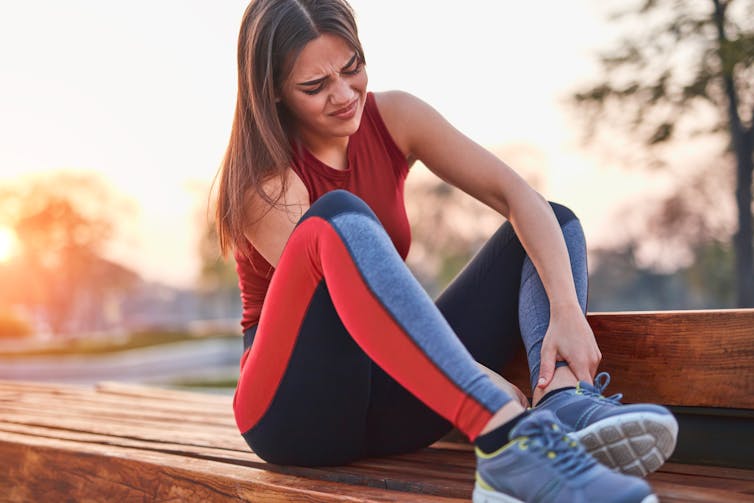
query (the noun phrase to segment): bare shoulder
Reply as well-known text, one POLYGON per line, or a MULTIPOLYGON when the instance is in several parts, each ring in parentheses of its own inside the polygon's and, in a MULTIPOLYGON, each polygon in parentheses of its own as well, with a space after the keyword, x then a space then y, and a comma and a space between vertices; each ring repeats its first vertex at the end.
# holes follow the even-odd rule
POLYGON ((281 178, 276 176, 266 180, 261 184, 261 188, 265 195, 275 203, 273 205, 255 190, 250 190, 246 197, 245 214, 247 224, 244 229, 245 236, 262 256, 272 265, 276 267, 284 246, 296 224, 309 207, 309 194, 301 179, 289 168, 285 175, 285 185, 281 178))
POLYGON ((409 158, 413 157, 411 150, 411 137, 417 115, 422 113, 422 108, 428 106, 414 95, 403 91, 393 90, 381 92, 375 92, 374 97, 381 116, 389 132, 402 152, 409 158))
POLYGON ((438 121, 440 117, 436 110, 419 98, 407 92, 396 90, 374 93, 375 100, 381 115, 389 132, 408 159, 416 159, 417 155, 415 151, 416 137, 429 125, 438 121))

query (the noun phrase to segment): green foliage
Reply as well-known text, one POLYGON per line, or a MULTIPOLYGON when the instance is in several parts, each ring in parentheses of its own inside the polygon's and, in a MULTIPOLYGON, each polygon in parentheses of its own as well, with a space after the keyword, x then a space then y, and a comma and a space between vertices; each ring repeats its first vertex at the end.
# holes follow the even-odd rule
POLYGON ((232 389, 236 388, 238 382, 237 378, 221 378, 217 379, 191 380, 179 380, 172 383, 172 385, 182 388, 191 388, 200 391, 207 388, 216 389, 232 389))

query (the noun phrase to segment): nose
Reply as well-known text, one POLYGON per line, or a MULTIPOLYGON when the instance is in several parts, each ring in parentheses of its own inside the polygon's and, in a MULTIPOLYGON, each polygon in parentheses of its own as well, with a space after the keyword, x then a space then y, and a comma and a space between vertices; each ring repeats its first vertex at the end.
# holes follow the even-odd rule
POLYGON ((330 99, 331 103, 335 106, 345 106, 353 100, 354 94, 347 80, 339 76, 337 80, 332 84, 330 99))

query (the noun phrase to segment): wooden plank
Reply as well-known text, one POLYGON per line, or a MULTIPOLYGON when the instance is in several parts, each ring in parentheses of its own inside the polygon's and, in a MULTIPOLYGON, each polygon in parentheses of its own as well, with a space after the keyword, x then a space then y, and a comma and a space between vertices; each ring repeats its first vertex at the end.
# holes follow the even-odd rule
MULTIPOLYGON (((123 402, 112 402, 92 397, 88 399, 69 398, 65 400, 66 411, 73 411, 84 414, 89 414, 93 417, 104 418, 111 417, 123 419, 144 420, 154 420, 164 424, 176 423, 185 424, 194 424, 206 427, 213 426, 225 428, 237 426, 229 409, 219 410, 213 413, 194 409, 175 409, 164 406, 156 407, 151 407, 141 401, 134 400, 125 407, 123 402)), ((6 401, 0 398, 0 407, 6 411, 23 409, 38 410, 55 410, 55 406, 48 397, 32 395, 28 395, 12 401, 6 401)))
POLYGON ((662 471, 668 473, 674 473, 692 475, 699 475, 715 477, 722 479, 747 480, 754 481, 754 470, 741 469, 725 467, 685 464, 667 462, 662 467, 662 471))
MULTIPOLYGON (((70 386, 32 386, 30 393, 23 393, 24 386, 0 384, 0 456, 20 456, 45 465, 47 479, 42 480, 37 473, 10 471, 18 478, 31 477, 20 489, 0 472, 0 495, 5 487, 13 487, 12 500, 60 499, 60 494, 46 491, 73 491, 72 499, 102 499, 102 494, 124 501, 149 499, 248 499, 258 501, 467 501, 472 490, 475 459, 470 445, 437 442, 430 448, 399 456, 365 459, 348 465, 335 467, 293 467, 267 464, 248 449, 232 423, 202 424, 204 420, 211 421, 203 395, 195 394, 187 401, 169 390, 123 389, 116 393, 70 386), (252 479, 251 486, 239 488, 235 478, 244 479, 237 470, 255 470, 273 478, 252 479), (376 487, 389 490, 387 499, 380 493, 369 493, 376 487), (292 485, 292 491, 286 493, 289 480, 304 481, 292 485), (143 406, 149 411, 141 418, 136 412, 143 406), (329 490, 337 490, 345 499, 330 495, 329 490), (163 488, 176 486, 175 495, 163 488), (195 419, 181 422, 181 414, 195 419), (189 470, 177 474, 170 470, 189 470), (102 410, 95 407, 102 400, 102 410)), ((754 471, 667 464, 648 479, 663 501, 678 502, 746 501, 754 497, 754 471)), ((226 399, 226 410, 217 414, 230 419, 231 411, 226 399)))
POLYGON ((107 394, 145 398, 151 398, 184 404, 189 403, 228 405, 232 404, 232 397, 224 395, 217 395, 206 393, 199 393, 191 391, 175 390, 157 387, 107 381, 97 383, 95 388, 98 394, 107 394))
POLYGON ((657 482, 666 482, 679 485, 690 488, 705 488, 726 490, 735 492, 741 494, 749 494, 754 496, 754 482, 747 480, 739 480, 728 478, 722 479, 714 477, 695 475, 687 475, 675 473, 655 472, 648 478, 653 485, 657 482))
MULTIPOLYGON (((266 464, 251 454, 230 453, 219 450, 203 449, 185 451, 183 446, 164 443, 157 448, 159 452, 212 460, 265 468, 267 471, 305 477, 318 480, 342 482, 373 487, 377 485, 404 491, 421 491, 425 494, 440 494, 465 498, 469 494, 473 478, 473 466, 458 468, 452 460, 448 465, 436 468, 434 473, 427 474, 405 462, 400 468, 396 461, 406 460, 408 455, 360 462, 352 466, 325 468, 280 467, 266 464), (397 471, 403 479, 412 479, 413 485, 392 477, 397 471), (248 460, 256 459, 257 463, 245 464, 244 456, 248 460), (371 470, 358 470, 367 466, 371 470), (431 487, 432 492, 426 492, 431 487)), ((746 490, 751 485, 731 484, 731 478, 702 481, 675 477, 671 474, 662 472, 651 475, 649 479, 664 501, 746 501, 749 495, 746 490)), ((94 442, 108 446, 135 447, 141 449, 156 449, 155 445, 124 438, 108 438, 97 435, 55 431, 18 425, 16 432, 29 436, 41 436, 55 440, 75 440, 79 442, 94 442)), ((445 451, 445 456, 472 458, 469 452, 445 451)), ((0 430, 6 431, 9 426, 0 424, 0 430)), ((692 467, 695 471, 703 470, 707 467, 692 467)))
POLYGON ((386 458, 381 458, 375 466, 368 461, 340 467, 312 468, 302 467, 287 467, 267 464, 249 451, 242 452, 183 445, 164 442, 148 442, 121 437, 61 430, 0 422, 0 431, 4 431, 45 438, 73 440, 107 446, 135 447, 139 449, 180 455, 266 469, 274 472, 307 477, 314 480, 334 481, 373 487, 381 487, 408 492, 449 496, 467 497, 469 492, 469 481, 473 479, 473 469, 469 469, 462 475, 446 470, 444 466, 428 467, 416 463, 402 462, 391 462, 386 458))
MULTIPOLYGON (((103 389, 97 388, 96 393, 89 387, 70 385, 52 385, 42 386, 38 383, 14 383, 6 381, 0 381, 0 401, 10 402, 23 399, 30 396, 42 396, 47 397, 52 401, 60 399, 68 400, 75 398, 82 400, 94 400, 98 403, 106 402, 115 404, 136 403, 141 407, 156 409, 166 409, 178 411, 203 411, 209 414, 214 414, 219 410, 228 412, 232 414, 232 398, 228 396, 220 396, 197 393, 178 392, 156 388, 150 393, 144 392, 139 394, 139 388, 128 386, 132 393, 114 393, 108 386, 103 389), (175 393, 179 393, 190 396, 190 399, 182 400, 176 398, 175 393), (167 392, 168 396, 162 396, 162 392, 167 392)), ((232 419, 232 415, 226 416, 232 419)))
MULTIPOLYGON (((133 454, 143 465, 122 467, 121 461, 112 458, 113 446, 107 446, 107 461, 103 464, 104 459, 95 464, 81 464, 77 453, 75 468, 70 465, 72 459, 66 459, 62 472, 63 480, 58 480, 61 474, 55 461, 61 453, 55 452, 51 457, 48 450, 60 443, 61 439, 46 439, 52 441, 52 446, 45 442, 41 453, 35 449, 45 464, 43 481, 36 478, 30 481, 33 485, 24 492, 19 492, 18 483, 9 492, 12 500, 27 501, 52 494, 42 492, 54 482, 55 491, 64 488, 66 496, 80 498, 137 499, 162 499, 163 495, 154 490, 154 486, 168 485, 184 499, 207 498, 229 500, 237 499, 233 493, 227 491, 228 481, 215 479, 223 479, 231 472, 235 473, 239 466, 223 465, 212 472, 192 458, 181 457, 179 462, 175 459, 167 462, 167 474, 164 466, 156 469, 152 466, 153 454, 137 451, 133 454), (171 469, 188 466, 201 468, 202 474, 184 475, 176 488, 172 486, 176 483, 171 469), (97 489, 86 487, 87 492, 76 486, 78 478, 97 489), (182 487, 189 482, 202 486, 209 485, 212 492, 207 493, 204 487, 182 487), (150 472, 147 482, 141 479, 145 476, 138 470, 150 472), (138 491, 135 496, 130 492, 125 492, 123 485, 130 491, 138 491), (158 483, 155 479, 163 477, 167 479, 158 483)), ((245 495, 253 501, 351 501, 355 498, 360 501, 467 501, 471 491, 473 468, 466 471, 465 480, 454 483, 452 490, 460 497, 455 499, 436 499, 426 494, 415 495, 391 492, 388 499, 374 499, 372 488, 377 481, 358 480, 362 487, 345 485, 351 488, 351 492, 339 490, 336 495, 322 494, 323 488, 332 488, 332 482, 320 479, 307 481, 309 491, 316 489, 317 495, 295 491, 277 493, 276 491, 287 491, 288 486, 275 488, 254 488, 253 492, 245 495)), ((663 502, 698 502, 751 501, 750 495, 723 487, 707 487, 682 483, 677 480, 659 478, 654 473, 649 480, 663 502)), ((416 478, 414 490, 421 489, 425 483, 422 477, 407 470, 403 476, 416 478)), ((3 444, 8 436, 0 433, 0 455, 18 455, 17 450, 9 453, 3 444)), ((80 443, 83 439, 79 438, 75 448, 76 453, 88 452, 89 447, 80 443)), ((10 486, 11 472, 5 481, 0 474, 0 488, 10 486)), ((294 474, 286 474, 279 480, 289 483, 289 479, 298 479, 294 474)), ((25 443, 33 443, 28 432, 23 437, 25 443)), ((96 452, 102 454, 102 446, 96 446, 96 452)), ((390 488, 391 484, 388 478, 384 487, 390 488)), ((450 451, 456 456, 464 453, 450 451)))
POLYGON ((147 501, 249 501, 282 502, 294 501, 321 502, 330 501, 341 502, 374 501, 455 503, 468 500, 406 493, 384 489, 315 480, 201 459, 178 457, 168 454, 113 446, 103 447, 56 439, 37 438, 3 431, 0 435, 0 458, 16 460, 8 469, 0 472, 0 485, 9 501, 32 501, 64 498, 70 500, 147 501), (103 462, 103 455, 107 455, 107 462, 103 462))
MULTIPOLYGON (((677 311, 609 313, 589 313, 588 320, 596 335, 603 357, 600 370, 609 371, 613 379, 607 393, 622 392, 627 403, 646 402, 683 406, 754 409, 754 309, 731 310, 677 311)), ((522 352, 503 371, 503 375, 518 385, 525 393, 529 392, 528 369, 522 352)))
POLYGON ((738 503, 751 502, 752 500, 739 493, 722 489, 716 489, 693 487, 688 487, 674 483, 662 481, 652 482, 652 486, 662 503, 738 503))
POLYGON ((131 438, 143 440, 158 441, 162 440, 180 444, 240 450, 247 449, 245 443, 239 434, 228 431, 198 430, 189 431, 177 429, 171 425, 150 424, 146 425, 113 420, 109 421, 92 421, 90 417, 70 414, 48 414, 31 416, 27 413, 22 414, 0 411, 0 421, 16 424, 22 424, 87 432, 113 436, 127 436, 131 438))
MULTIPOLYGON (((267 463, 247 449, 243 451, 223 449, 191 444, 173 443, 168 441, 136 439, 132 436, 126 437, 51 427, 31 426, 20 423, 0 422, 0 431, 50 439, 74 440, 92 445, 128 447, 142 450, 173 454, 183 457, 206 459, 263 469, 273 472, 305 477, 315 480, 332 481, 374 487, 383 487, 406 492, 467 498, 469 490, 469 481, 473 479, 473 465, 461 466, 446 458, 446 463, 435 465, 423 463, 399 457, 371 459, 336 467, 300 467, 273 465, 267 463)), ((470 453, 465 453, 469 459, 474 459, 470 453)))

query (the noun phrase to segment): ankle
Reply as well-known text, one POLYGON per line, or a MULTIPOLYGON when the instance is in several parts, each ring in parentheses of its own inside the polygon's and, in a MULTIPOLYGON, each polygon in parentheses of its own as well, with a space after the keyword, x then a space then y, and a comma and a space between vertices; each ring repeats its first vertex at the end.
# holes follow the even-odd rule
POLYGON ((551 390, 544 394, 537 402, 537 406, 539 406, 543 403, 548 401, 552 397, 568 390, 574 390, 577 388, 573 386, 568 386, 564 387, 551 390))
POLYGON ((510 419, 506 422, 487 433, 478 436, 474 442, 477 448, 486 454, 491 454, 499 449, 509 443, 510 439, 511 433, 518 424, 533 412, 531 409, 524 411, 510 419))
POLYGON ((578 383, 578 380, 569 367, 565 366, 556 368, 553 377, 548 385, 544 388, 536 387, 532 394, 532 406, 535 407, 548 392, 563 388, 575 387, 578 383))
POLYGON ((525 409, 520 404, 513 400, 512 400, 499 409, 488 422, 479 434, 479 435, 483 435, 497 428, 522 413, 525 409))

